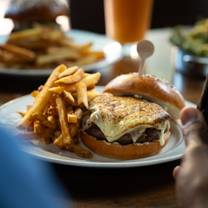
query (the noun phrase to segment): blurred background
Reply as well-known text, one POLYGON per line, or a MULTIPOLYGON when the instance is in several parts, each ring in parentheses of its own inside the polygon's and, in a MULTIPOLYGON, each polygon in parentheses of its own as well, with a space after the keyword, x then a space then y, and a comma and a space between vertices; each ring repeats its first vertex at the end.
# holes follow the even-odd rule
MULTIPOLYGON (((151 28, 171 27, 179 24, 192 25, 196 21, 200 19, 208 16, 208 1, 204 0, 200 0, 196 1, 192 0, 175 1, 159 0, 154 0, 153 13, 151 24, 151 28)), ((83 4, 83 0, 70 0, 71 12, 71 16, 72 24, 71 22, 73 28, 88 30, 100 33, 105 33, 104 20, 104 16, 103 1, 99 0, 92 0, 87 4, 83 4)))
MULTIPOLYGON (((154 42, 156 49, 154 56, 148 60, 147 73, 153 74, 174 83, 179 90, 184 91, 189 85, 189 79, 187 76, 192 75, 192 86, 197 85, 197 93, 201 90, 202 82, 198 83, 197 79, 200 78, 204 79, 208 70, 208 60, 203 59, 201 64, 201 59, 190 63, 185 61, 192 60, 192 57, 186 57, 182 54, 172 52, 172 45, 169 40, 171 32, 174 26, 183 25, 193 26, 195 22, 208 16, 208 0, 191 1, 187 0, 179 1, 156 0, 147 2, 153 2, 152 14, 147 18, 151 17, 148 21, 149 30, 145 31, 148 27, 144 26, 140 31, 136 29, 140 27, 141 22, 134 21, 131 27, 135 27, 125 36, 125 27, 122 27, 128 18, 124 15, 120 26, 124 32, 122 36, 128 38, 130 43, 137 41, 136 33, 141 33, 142 30, 147 32, 146 37, 154 42), (179 71, 186 76, 176 73, 174 73, 179 71), (134 33, 134 37, 130 37, 134 33), (135 23, 139 26, 134 26, 135 23)), ((31 27, 33 21, 43 23, 52 21, 60 25, 64 31, 70 31, 69 28, 81 30, 81 35, 87 31, 96 34, 102 34, 101 39, 106 38, 105 33, 109 37, 114 39, 123 45, 129 42, 118 38, 114 36, 113 32, 119 34, 119 29, 112 25, 113 21, 119 23, 116 19, 112 20, 109 12, 109 18, 106 25, 105 20, 105 8, 104 3, 111 1, 91 0, 86 3, 81 0, 56 0, 46 0, 42 1, 38 0, 0 0, 0 35, 6 35, 15 30, 23 30, 31 27), (50 11, 48 11, 45 5, 49 5, 50 11), (69 8, 65 7, 68 2, 69 8), (32 8, 27 11, 27 7, 32 8), (107 25, 109 31, 106 31, 107 25), (11 6, 9 7, 10 2, 11 6)), ((120 64, 120 62, 116 63, 109 73, 105 76, 105 71, 104 69, 102 79, 100 84, 105 84, 116 75, 133 70, 137 69, 138 62, 134 63, 134 58, 137 57, 136 51, 129 52, 133 58, 126 68, 125 61, 120 64)), ((9 79, 16 83, 20 80, 26 84, 23 87, 23 91, 33 89, 45 80, 41 73, 34 71, 33 76, 36 75, 37 80, 30 76, 22 76, 20 69, 14 76, 9 75, 9 79), (31 84, 36 81, 36 84, 31 84), (17 82, 17 76, 19 80, 17 82)), ((189 95, 187 98, 193 101, 197 100, 189 95)), ((1 78, 5 80, 4 74, 1 74, 1 78)), ((205 31, 205 44, 207 39, 205 31)), ((137 15, 140 19, 140 13, 137 15)), ((2 39, 7 36, 1 36, 2 39)), ((105 67, 106 70, 111 67, 105 67)), ((75 38, 80 39, 77 35, 75 38)), ((24 73, 28 73, 25 69, 24 73)), ((55 67, 55 63, 52 67, 51 68, 55 67)), ((134 0, 134 4, 137 2, 134 0)))
MULTIPOLYGON (((208 1, 204 0, 193 1, 185 0, 179 2, 177 1, 156 0, 154 3, 153 14, 151 24, 151 28, 171 27, 180 24, 191 25, 196 21, 203 18, 208 16, 208 1)), ((103 0, 91 0, 86 4, 81 0, 69 0, 70 8, 70 19, 72 28, 87 30, 103 34, 105 33, 104 12, 103 0)), ((13 25, 11 21, 7 18, 4 18, 5 11, 9 4, 10 0, 0 0, 0 34, 7 34, 11 29, 13 25)))

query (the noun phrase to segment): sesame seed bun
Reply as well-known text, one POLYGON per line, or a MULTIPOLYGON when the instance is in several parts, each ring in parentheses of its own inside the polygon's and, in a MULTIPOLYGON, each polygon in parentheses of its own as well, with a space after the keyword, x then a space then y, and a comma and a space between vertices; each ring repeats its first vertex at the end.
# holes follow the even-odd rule
POLYGON ((183 97, 180 92, 175 89, 174 87, 167 83, 153 76, 149 75, 138 75, 138 73, 131 73, 127 74, 124 74, 117 77, 108 83, 105 88, 104 91, 105 92, 111 93, 115 95, 138 95, 143 97, 144 98, 154 102, 160 105, 166 110, 168 111, 171 116, 175 119, 179 119, 179 114, 181 110, 185 105, 185 103, 183 97))

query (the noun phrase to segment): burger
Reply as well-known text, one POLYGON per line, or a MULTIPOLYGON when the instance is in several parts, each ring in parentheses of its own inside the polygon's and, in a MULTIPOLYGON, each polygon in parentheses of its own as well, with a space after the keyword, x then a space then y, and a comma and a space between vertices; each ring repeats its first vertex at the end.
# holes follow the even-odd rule
POLYGON ((179 118, 179 112, 184 106, 184 100, 182 96, 175 88, 164 82, 150 75, 144 75, 140 76, 136 73, 129 73, 131 74, 120 75, 110 82, 105 88, 104 93, 91 100, 89 104, 89 110, 83 118, 82 126, 82 130, 80 134, 82 142, 90 149, 96 153, 107 157, 119 159, 134 159, 153 155, 158 153, 166 143, 171 134, 171 127, 170 120, 179 118))
POLYGON ((69 12, 68 4, 67 0, 30 0, 32 1, 24 0, 12 0, 5 14, 5 17, 8 18, 12 19, 14 23, 14 30, 12 31, 17 31, 22 30, 33 27, 34 23, 36 23, 44 25, 57 27, 56 18, 61 15, 65 15, 68 16, 69 12))

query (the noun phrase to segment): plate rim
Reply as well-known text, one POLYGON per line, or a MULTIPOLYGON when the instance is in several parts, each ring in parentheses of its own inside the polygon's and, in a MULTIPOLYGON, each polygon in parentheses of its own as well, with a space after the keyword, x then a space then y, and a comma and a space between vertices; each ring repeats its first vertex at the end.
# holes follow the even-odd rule
MULTIPOLYGON (((31 149, 39 148, 37 147, 33 148, 32 146, 27 147, 29 146, 22 145, 23 150, 34 157, 38 158, 42 160, 58 164, 65 165, 75 166, 80 167, 101 168, 125 168, 130 167, 128 168, 139 167, 148 166, 160 164, 168 162, 174 161, 181 158, 183 154, 184 149, 185 149, 184 145, 184 141, 183 141, 175 147, 172 151, 177 152, 179 151, 181 153, 177 153, 173 155, 167 155, 169 152, 162 153, 166 156, 159 158, 151 158, 152 156, 148 157, 151 159, 149 161, 138 161, 139 159, 132 160, 116 161, 111 162, 107 161, 107 162, 92 161, 88 161, 84 159, 80 160, 81 159, 72 158, 68 160, 64 159, 47 157, 46 155, 42 155, 37 152, 36 152, 31 149)), ((32 96, 30 95, 26 95, 19 97, 12 100, 0 106, 0 112, 8 106, 12 105, 17 102, 26 99, 27 99, 32 96)), ((196 105, 189 101, 186 101, 186 105, 189 106, 194 106, 196 105)), ((101 89, 104 87, 102 86, 98 86, 96 87, 101 89)), ((179 128, 181 127, 176 127, 179 128)))
MULTIPOLYGON (((67 165, 79 167, 94 168, 114 168, 118 169, 123 168, 130 168, 143 167, 148 166, 161 164, 173 161, 180 159, 183 155, 183 153, 182 152, 178 154, 162 158, 158 159, 152 159, 149 161, 142 161, 138 162, 139 159, 132 160, 128 160, 112 162, 107 162, 89 161, 85 160, 73 159, 69 161, 61 159, 55 158, 55 159, 42 155, 36 153, 27 149, 28 150, 24 150, 24 147, 23 150, 24 151, 30 155, 45 161, 63 165, 67 165)), ((179 147, 178 148, 184 149, 182 146, 183 142, 179 145, 179 147)))

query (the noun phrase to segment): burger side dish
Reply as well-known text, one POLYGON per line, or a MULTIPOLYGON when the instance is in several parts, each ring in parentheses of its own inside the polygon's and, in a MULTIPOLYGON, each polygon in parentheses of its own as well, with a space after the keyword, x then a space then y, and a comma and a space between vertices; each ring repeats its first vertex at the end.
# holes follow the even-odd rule
POLYGON ((89 112, 83 119, 81 137, 83 143, 96 153, 106 156, 119 159, 131 159, 138 158, 158 153, 165 144, 170 135, 170 120, 178 117, 180 111, 184 106, 184 100, 180 93, 175 89, 169 85, 154 77, 146 75, 140 76, 136 73, 133 73, 119 76, 110 82, 105 88, 105 93, 94 98, 90 103, 89 108, 89 112))
POLYGON ((139 75, 136 73, 132 73, 119 76, 110 82, 105 88, 105 92, 101 94, 96 92, 95 87, 100 78, 100 73, 89 74, 85 73, 82 69, 76 66, 68 68, 64 65, 59 65, 53 72, 45 84, 31 94, 35 98, 33 106, 28 106, 27 110, 23 115, 20 126, 31 131, 44 143, 51 143, 63 149, 73 152, 79 156, 88 158, 92 157, 91 151, 103 156, 118 159, 132 159, 144 157, 151 155, 157 154, 167 142, 171 133, 171 120, 177 119, 180 111, 184 106, 184 101, 182 95, 175 89, 166 83, 154 77, 147 75, 139 75), (82 143, 92 151, 80 145, 82 143))
POLYGON ((173 44, 177 46, 185 52, 187 53, 195 56, 206 57, 208 56, 208 19, 204 19, 196 23, 193 27, 188 29, 183 27, 184 26, 179 26, 174 29, 170 38, 170 40, 173 44))
POLYGON ((62 31, 59 28, 37 25, 33 27, 33 28, 11 33, 7 40, 5 44, 0 44, 0 66, 8 68, 20 68, 18 69, 35 68, 41 69, 48 68, 52 68, 57 65, 62 63, 68 66, 76 65, 81 66, 94 63, 104 59, 105 55, 103 51, 96 51, 92 48, 94 43, 90 42, 87 42, 83 44, 79 44, 75 43, 73 39, 68 36, 62 31))
POLYGON ((24 29, 31 28, 34 23, 38 23, 40 24, 53 26, 57 26, 56 22, 56 18, 61 15, 66 15, 66 17, 69 13, 69 7, 67 1, 68 0, 34 0, 30 1, 26 0, 11 0, 11 1, 5 15, 6 18, 11 18, 14 23, 14 31, 19 31, 24 29))
POLYGON ((89 101, 98 94, 95 90, 96 83, 100 80, 100 73, 88 74, 84 72, 81 68, 75 66, 68 69, 65 65, 61 65, 54 69, 54 70, 44 85, 37 90, 32 92, 32 96, 34 97, 34 102, 26 111, 21 113, 23 117, 20 124, 20 127, 34 133, 41 142, 48 144, 52 143, 57 146, 75 153, 82 157, 91 157, 92 155, 90 151, 82 148, 79 144, 78 138, 81 118, 83 113, 88 109, 89 101))

